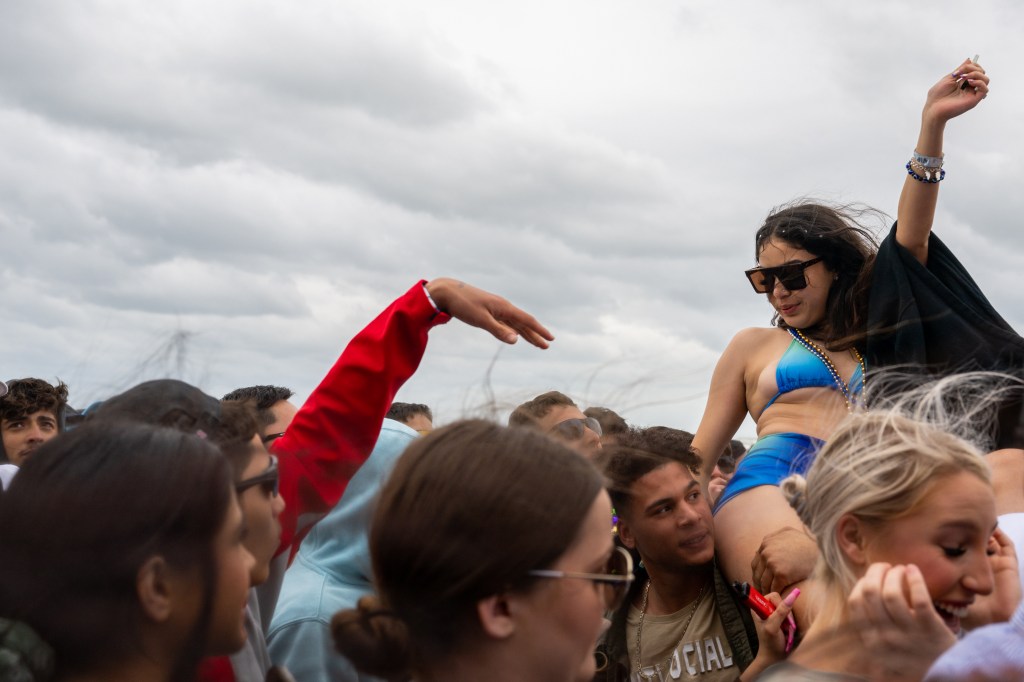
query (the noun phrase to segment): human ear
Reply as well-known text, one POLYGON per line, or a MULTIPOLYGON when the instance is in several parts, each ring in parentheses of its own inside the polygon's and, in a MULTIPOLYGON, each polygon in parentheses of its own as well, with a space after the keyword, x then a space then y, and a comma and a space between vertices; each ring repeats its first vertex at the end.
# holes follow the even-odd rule
POLYGON ((837 522, 835 532, 835 538, 840 550, 854 565, 867 567, 870 563, 867 556, 865 530, 864 524, 852 514, 844 514, 837 522))
POLYGON ((617 526, 618 532, 618 536, 623 545, 630 549, 636 549, 636 540, 628 523, 624 520, 622 516, 619 516, 617 526))
POLYGON ((495 639, 505 639, 511 636, 515 631, 515 621, 512 614, 513 610, 510 597, 506 594, 502 593, 482 599, 477 602, 477 612, 484 634, 495 639))
POLYGON ((163 622, 169 619, 172 611, 172 589, 169 574, 170 568, 162 556, 152 556, 146 560, 138 570, 136 580, 136 590, 140 605, 143 611, 149 619, 155 622, 163 622))

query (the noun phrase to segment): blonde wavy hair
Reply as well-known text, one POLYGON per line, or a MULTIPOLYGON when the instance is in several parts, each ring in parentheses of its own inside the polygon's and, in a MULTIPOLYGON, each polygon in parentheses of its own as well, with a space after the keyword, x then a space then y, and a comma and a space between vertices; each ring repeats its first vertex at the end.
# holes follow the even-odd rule
POLYGON ((998 384, 999 377, 986 373, 975 373, 941 380, 906 395, 884 409, 855 412, 843 421, 818 453, 806 477, 794 475, 781 482, 781 490, 816 539, 820 553, 815 575, 823 582, 830 608, 847 596, 858 578, 838 544, 835 532, 840 518, 849 513, 868 523, 886 523, 911 513, 939 480, 966 471, 991 485, 991 474, 980 449, 962 436, 984 443, 987 428, 980 416, 990 412, 1006 384, 998 384))

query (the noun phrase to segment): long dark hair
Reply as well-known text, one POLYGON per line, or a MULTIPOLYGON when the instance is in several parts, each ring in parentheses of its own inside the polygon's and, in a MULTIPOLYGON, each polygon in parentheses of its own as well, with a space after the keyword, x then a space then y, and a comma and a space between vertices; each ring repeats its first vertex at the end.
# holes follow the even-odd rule
POLYGON ((528 588, 536 580, 527 576, 530 570, 550 567, 571 545, 602 486, 601 477, 590 461, 532 429, 503 427, 484 421, 464 421, 440 429, 410 444, 382 491, 371 527, 369 545, 380 602, 364 599, 358 609, 339 612, 333 622, 337 646, 361 671, 394 680, 460 650, 481 630, 474 605, 492 594, 528 588))
POLYGON ((149 557, 160 555, 172 566, 199 571, 202 581, 202 606, 199 619, 178 661, 173 680, 191 679, 206 646, 216 575, 214 541, 225 519, 232 498, 230 466, 215 447, 196 436, 146 424, 108 423, 83 425, 44 444, 22 468, 0 501, 0 617, 25 623, 55 650, 57 677, 92 671, 138 654, 138 626, 142 619, 136 588, 138 570, 149 557))
MULTIPOLYGON (((804 331, 821 339, 830 350, 845 350, 863 343, 867 321, 867 302, 873 265, 878 246, 874 233, 862 224, 865 217, 882 215, 878 210, 853 205, 831 206, 821 203, 799 201, 773 209, 755 236, 755 259, 759 258, 767 242, 776 238, 823 259, 824 265, 838 277, 829 290, 826 315, 820 324, 804 331)), ((772 324, 783 328, 787 326, 777 313, 773 316, 772 324)))

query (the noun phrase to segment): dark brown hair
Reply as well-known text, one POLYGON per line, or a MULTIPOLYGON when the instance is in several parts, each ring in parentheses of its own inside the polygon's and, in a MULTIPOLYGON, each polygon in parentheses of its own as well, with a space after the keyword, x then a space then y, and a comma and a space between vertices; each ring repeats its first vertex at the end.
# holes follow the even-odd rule
POLYGON ((427 405, 423 404, 397 402, 393 402, 390 407, 385 417, 391 419, 404 423, 411 418, 420 414, 424 415, 428 420, 433 421, 433 417, 431 409, 427 405))
POLYGON ((602 435, 609 436, 616 436, 627 431, 629 427, 626 421, 617 413, 609 408, 603 407, 591 406, 582 412, 587 416, 597 419, 601 427, 602 435))
POLYGON ((0 398, 0 419, 5 420, 20 419, 39 411, 48 411, 53 413, 55 417, 59 419, 62 408, 66 405, 68 397, 68 388, 66 384, 58 379, 58 383, 55 387, 42 379, 34 378, 7 380, 8 393, 0 398))
POLYGON ((617 443, 604 449, 598 457, 597 463, 606 477, 608 490, 613 505, 619 515, 628 515, 632 486, 638 479, 670 462, 681 464, 695 476, 699 474, 701 461, 691 447, 693 433, 662 426, 645 428, 632 428, 618 437, 617 443))
POLYGON ((260 425, 266 426, 271 424, 276 420, 271 408, 279 402, 289 400, 294 394, 292 390, 286 387, 267 385, 259 385, 236 389, 225 395, 221 400, 228 401, 241 401, 251 404, 256 410, 260 425))
POLYGON ((24 622, 55 650, 57 677, 91 672, 139 653, 138 632, 142 617, 136 587, 138 568, 152 556, 160 555, 173 566, 200 571, 202 602, 199 618, 177 659, 176 681, 191 678, 205 648, 216 576, 214 541, 225 519, 232 498, 230 470, 224 458, 208 441, 170 429, 140 424, 102 422, 83 425, 42 445, 20 470, 0 502, 0 617, 24 622))
POLYGON ((338 649, 363 672, 390 679, 400 679, 471 644, 481 632, 475 609, 477 601, 501 592, 528 589, 534 581, 527 571, 550 567, 572 543, 603 484, 600 475, 588 461, 562 445, 530 429, 512 429, 481 421, 464 421, 449 425, 413 442, 400 459, 382 492, 370 529, 369 544, 379 601, 365 598, 357 608, 337 613, 332 624, 338 649))
POLYGON ((92 411, 87 422, 117 423, 122 422, 142 423, 173 428, 185 433, 207 438, 221 449, 231 465, 237 480, 248 465, 254 451, 252 440, 260 432, 256 409, 248 402, 231 400, 219 401, 196 387, 179 380, 162 379, 144 382, 105 401, 92 411))
POLYGON ((242 473, 249 464, 254 453, 260 447, 254 445, 253 439, 259 432, 260 427, 256 410, 249 402, 226 400, 221 402, 221 410, 218 428, 209 439, 218 446, 232 467, 236 481, 241 479, 242 473))
MULTIPOLYGON (((879 212, 869 208, 850 205, 838 206, 804 201, 774 208, 755 235, 755 259, 759 258, 768 241, 779 239, 821 258, 825 266, 838 277, 829 290, 825 320, 806 332, 820 336, 829 350, 846 350, 863 342, 867 321, 867 302, 873 265, 878 246, 873 233, 859 222, 869 215, 880 216, 879 212)), ((776 312, 772 320, 773 325, 785 328, 786 324, 776 312)))

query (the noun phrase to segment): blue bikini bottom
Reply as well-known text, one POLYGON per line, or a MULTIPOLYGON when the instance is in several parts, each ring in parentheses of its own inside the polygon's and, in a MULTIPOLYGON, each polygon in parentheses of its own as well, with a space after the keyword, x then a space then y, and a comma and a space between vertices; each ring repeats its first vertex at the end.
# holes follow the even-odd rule
POLYGON ((727 484, 715 506, 715 514, 730 500, 743 492, 758 486, 769 485, 778 486, 783 479, 794 473, 805 474, 814 460, 816 453, 824 444, 823 440, 796 433, 779 433, 766 435, 758 439, 740 461, 733 476, 727 484))

